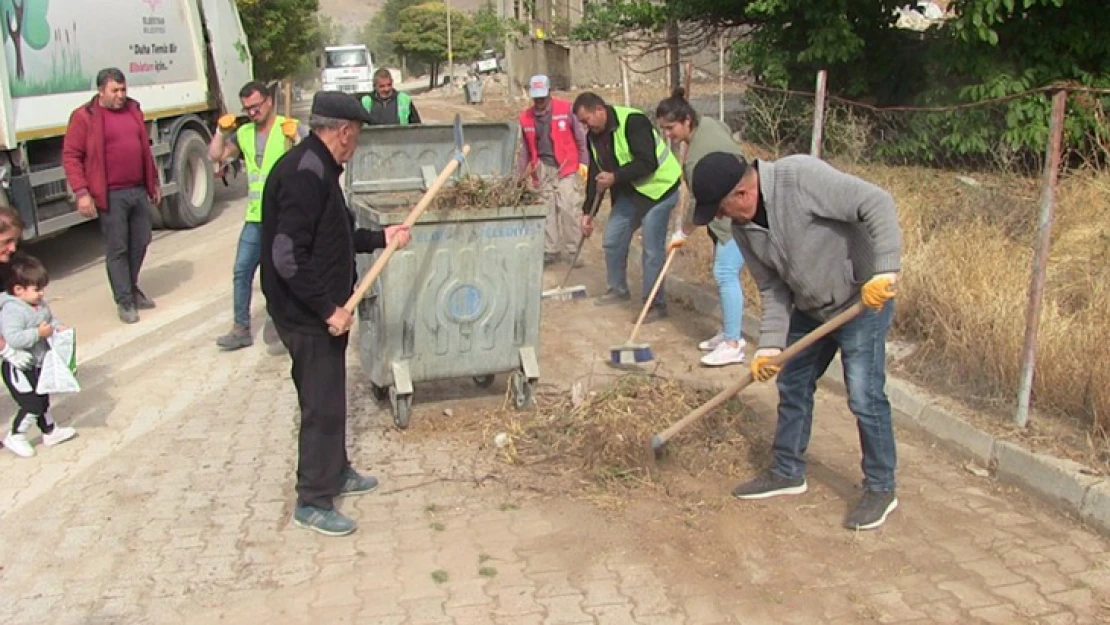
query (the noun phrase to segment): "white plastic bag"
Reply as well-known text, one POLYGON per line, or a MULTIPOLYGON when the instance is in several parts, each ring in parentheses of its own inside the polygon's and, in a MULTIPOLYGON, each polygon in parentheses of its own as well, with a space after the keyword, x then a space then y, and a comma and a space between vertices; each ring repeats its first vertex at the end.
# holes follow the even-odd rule
POLYGON ((51 349, 45 355, 37 386, 36 392, 42 395, 61 393, 73 393, 81 391, 80 386, 75 376, 75 331, 71 328, 61 332, 55 332, 48 340, 51 349))

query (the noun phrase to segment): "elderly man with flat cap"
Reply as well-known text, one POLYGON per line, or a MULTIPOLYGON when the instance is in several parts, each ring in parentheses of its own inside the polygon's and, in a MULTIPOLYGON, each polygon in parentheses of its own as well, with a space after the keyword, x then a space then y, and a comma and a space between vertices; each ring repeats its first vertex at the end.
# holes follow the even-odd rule
POLYGON ((871 183, 839 171, 818 158, 798 154, 775 161, 746 162, 742 156, 715 151, 701 159, 693 173, 692 187, 696 200, 694 224, 707 224, 716 217, 731 217, 733 234, 761 294, 762 314, 759 345, 750 367, 755 380, 766 381, 778 373, 779 405, 772 466, 767 473, 738 486, 732 495, 743 500, 804 493, 807 489, 805 455, 810 438, 816 385, 838 351, 841 355, 849 407, 856 417, 862 449, 863 495, 843 523, 852 531, 879 528, 898 504, 895 492, 896 449, 889 402, 885 392, 885 340, 894 313, 893 289, 900 267, 902 236, 892 195, 871 183), (832 317, 861 300, 866 307, 864 313, 821 340, 779 368, 769 364, 770 359, 832 317))
POLYGON ((346 451, 346 391, 345 352, 353 317, 342 307, 356 284, 355 253, 371 253, 395 239, 404 247, 411 237, 407 226, 392 226, 382 231, 356 229, 339 180, 355 150, 362 124, 369 123, 369 114, 353 96, 340 92, 318 92, 314 98, 309 121, 310 135, 280 158, 269 174, 263 192, 261 282, 269 314, 292 359, 292 377, 297 390, 301 415, 294 524, 328 535, 346 535, 356 530, 356 523, 333 507, 336 496, 370 493, 379 484, 375 477, 359 475, 350 465, 346 451))

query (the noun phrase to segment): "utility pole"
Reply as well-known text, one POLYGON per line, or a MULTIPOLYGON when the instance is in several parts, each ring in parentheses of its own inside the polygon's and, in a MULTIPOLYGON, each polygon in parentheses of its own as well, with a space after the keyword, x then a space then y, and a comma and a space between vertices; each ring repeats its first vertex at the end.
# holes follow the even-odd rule
POLYGON ((454 86, 454 77, 452 69, 453 65, 452 29, 451 18, 451 11, 450 0, 445 0, 445 4, 447 11, 447 70, 449 78, 449 82, 454 86))

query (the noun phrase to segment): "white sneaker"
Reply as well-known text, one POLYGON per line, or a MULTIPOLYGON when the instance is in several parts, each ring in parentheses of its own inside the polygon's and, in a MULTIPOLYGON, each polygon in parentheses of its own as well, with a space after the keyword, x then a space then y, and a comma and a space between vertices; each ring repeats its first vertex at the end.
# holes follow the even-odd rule
POLYGON ((25 458, 29 458, 35 456, 35 451, 33 445, 27 440, 26 436, 22 434, 9 432, 3 440, 3 446, 18 456, 25 458))
POLYGON ((713 351, 706 355, 701 359, 701 363, 706 366, 724 366, 743 363, 745 359, 743 350, 745 346, 745 342, 741 339, 735 348, 726 342, 721 342, 713 351))
POLYGON ((75 429, 71 427, 66 427, 56 426, 52 432, 48 434, 43 434, 42 438, 45 445, 50 446, 56 445, 71 439, 77 434, 75 429))
POLYGON ((709 352, 713 351, 724 342, 725 338, 722 331, 718 331, 713 337, 707 340, 700 342, 698 346, 699 350, 709 352))

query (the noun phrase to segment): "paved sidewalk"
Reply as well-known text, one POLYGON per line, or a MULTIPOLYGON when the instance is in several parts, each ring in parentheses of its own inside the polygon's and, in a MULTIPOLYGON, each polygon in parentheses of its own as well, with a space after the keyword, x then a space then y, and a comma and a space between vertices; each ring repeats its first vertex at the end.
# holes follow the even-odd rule
MULTIPOLYGON (((382 491, 341 503, 362 525, 350 538, 323 538, 290 525, 295 453, 295 397, 284 357, 268 357, 262 345, 232 353, 216 353, 210 341, 226 324, 227 300, 222 299, 83 365, 84 393, 58 401, 59 419, 76 416, 81 437, 26 461, 0 451, 0 618, 0 623, 134 624, 173 623, 541 624, 890 623, 1039 623, 1055 625, 1108 622, 1110 586, 1106 541, 1038 503, 968 472, 947 456, 910 437, 900 438, 900 508, 881 531, 856 535, 838 526, 858 480, 858 439, 842 398, 822 392, 811 450, 810 492, 801 497, 754 503, 725 502, 723 512, 687 517, 665 501, 639 500, 609 512, 577 500, 509 489, 509 469, 489 462, 487 451, 392 429, 389 414, 370 402, 351 351, 351 456, 356 465, 382 477, 382 491)), ((562 388, 594 369, 597 383, 607 369, 590 365, 628 326, 632 310, 597 311, 590 302, 566 302, 545 309, 543 380, 562 388)), ((681 317, 644 329, 665 374, 722 382, 737 372, 699 370, 691 341, 713 328, 681 317)), ((465 381, 418 390, 414 420, 445 419, 443 407, 477 411, 501 402, 495 386, 484 400, 465 381)), ((773 418, 773 388, 759 385, 743 395, 758 416, 747 433, 765 443, 773 418)), ((583 273, 592 294, 601 292, 595 259, 583 273)), ((706 478, 707 491, 725 498, 729 481, 706 478)))

